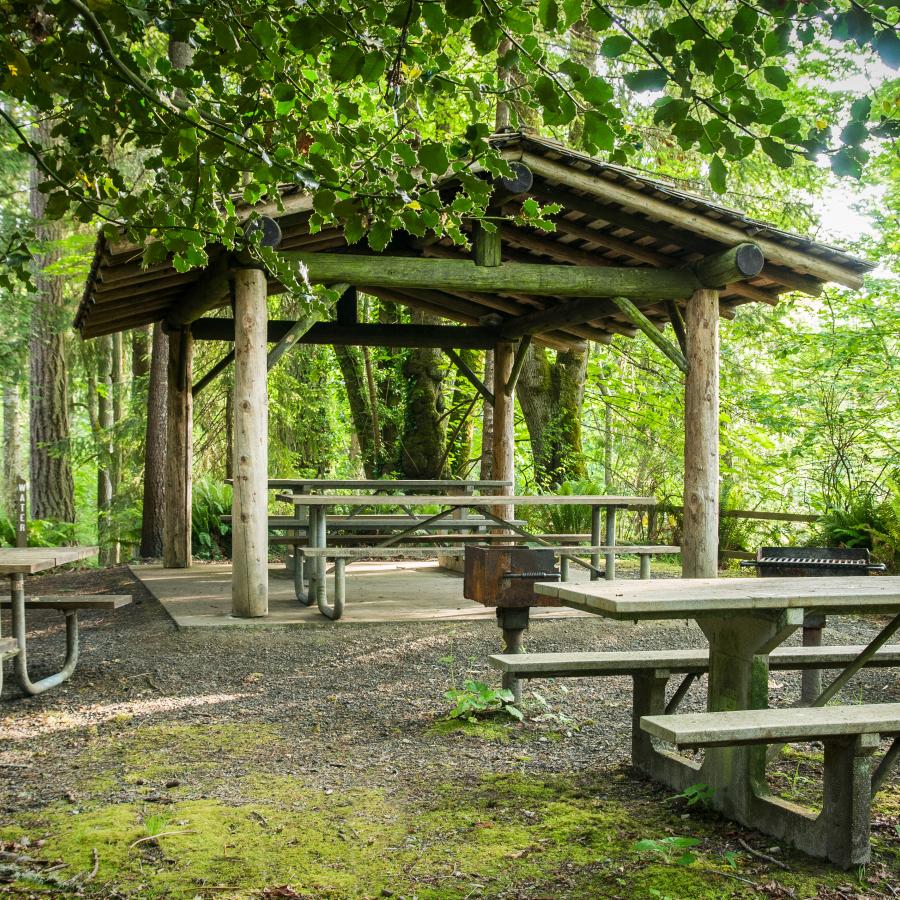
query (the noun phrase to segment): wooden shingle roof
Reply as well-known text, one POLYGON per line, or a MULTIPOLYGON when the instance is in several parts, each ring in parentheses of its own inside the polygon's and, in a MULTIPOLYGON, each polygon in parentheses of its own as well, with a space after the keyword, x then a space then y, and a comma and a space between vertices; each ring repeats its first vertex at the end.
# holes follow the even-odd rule
MULTIPOLYGON (((554 233, 511 224, 502 226, 503 261, 597 266, 678 268, 749 239, 761 246, 767 262, 757 277, 725 287, 720 294, 720 313, 729 317, 736 306, 749 302, 776 303, 780 293, 797 290, 816 295, 825 283, 836 282, 856 289, 875 264, 830 246, 777 228, 643 174, 577 153, 554 141, 520 133, 495 135, 493 141, 507 159, 527 166, 534 178, 529 192, 503 201, 503 212, 513 213, 528 196, 562 205, 554 233)), ((100 237, 75 324, 85 339, 163 320, 184 302, 205 270, 177 273, 168 261, 144 270, 141 266, 141 248, 125 241, 111 243, 100 237)), ((505 319, 552 307, 567 299, 514 293, 488 294, 436 288, 406 293, 371 288, 367 292, 465 324, 479 324, 486 316, 505 319)), ((273 203, 260 204, 252 210, 278 219, 284 237, 279 249, 360 253, 360 248, 348 248, 339 228, 309 234, 308 222, 312 207, 311 196, 293 188, 283 193, 281 210, 273 203)), ((588 324, 568 326, 539 339, 554 347, 585 340, 608 341, 615 333, 634 335, 634 327, 618 311, 608 311, 588 324)), ((400 234, 386 253, 418 254, 425 257, 467 258, 466 252, 448 240, 424 241, 400 234)), ((662 328, 668 319, 665 303, 642 303, 642 312, 662 328)), ((274 293, 284 289, 272 279, 268 289, 274 293)), ((210 265, 221 254, 212 247, 210 265)))

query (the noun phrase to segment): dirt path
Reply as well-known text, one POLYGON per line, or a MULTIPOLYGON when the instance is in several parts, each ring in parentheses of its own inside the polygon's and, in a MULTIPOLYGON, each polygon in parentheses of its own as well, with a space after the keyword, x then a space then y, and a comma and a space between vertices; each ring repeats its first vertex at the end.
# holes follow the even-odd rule
MULTIPOLYGON (((42 580, 44 588, 133 594, 136 603, 122 611, 84 614, 82 661, 69 684, 37 699, 21 700, 7 677, 0 714, 0 889, 19 895, 282 897, 550 897, 893 896, 900 866, 900 800, 897 780, 879 795, 874 836, 876 857, 865 873, 838 873, 684 803, 630 774, 628 763, 630 679, 535 683, 526 689, 525 724, 496 719, 463 728, 447 722, 445 691, 471 677, 496 682, 484 659, 499 646, 497 627, 487 623, 317 626, 275 630, 180 631, 124 569, 63 574, 42 580), (750 854, 740 841, 784 862, 786 870, 750 854), (698 840, 691 865, 676 864, 690 840, 698 840)), ((528 633, 532 650, 620 649, 704 645, 698 629, 685 623, 644 625, 581 619, 539 622, 528 633)), ((35 671, 55 666, 63 638, 61 618, 49 613, 33 615, 28 655, 35 671)), ((780 765, 780 787, 800 798, 817 788, 817 758, 793 754, 780 765)), ((847 702, 900 700, 896 672, 866 672, 844 697, 847 702)), ((876 623, 839 619, 827 631, 829 643, 858 643, 874 632, 876 623)), ((786 700, 796 694, 798 677, 778 674, 771 687, 786 700)), ((702 707, 702 686, 690 703, 702 707)))

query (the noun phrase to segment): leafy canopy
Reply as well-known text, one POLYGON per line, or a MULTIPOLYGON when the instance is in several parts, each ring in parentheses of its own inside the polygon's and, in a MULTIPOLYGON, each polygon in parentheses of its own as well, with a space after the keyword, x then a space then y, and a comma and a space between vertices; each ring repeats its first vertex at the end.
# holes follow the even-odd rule
POLYGON ((670 130, 681 146, 708 155, 711 186, 724 191, 729 167, 759 149, 780 167, 826 154, 836 174, 859 175, 867 157, 866 142, 872 132, 890 137, 897 129, 896 111, 859 98, 849 106, 788 113, 784 100, 798 77, 788 62, 804 47, 837 66, 850 54, 899 66, 898 6, 889 0, 772 0, 687 3, 682 0, 634 0, 623 6, 585 0, 449 0, 445 2, 325 0, 228 0, 214 5, 186 0, 48 0, 38 4, 3 3, 1 114, 20 149, 39 159, 50 216, 108 223, 110 237, 123 225, 131 239, 146 243, 148 264, 173 252, 179 270, 204 264, 210 242, 232 247, 245 240, 235 202, 279 201, 278 186, 291 185, 314 194, 313 231, 337 223, 352 244, 365 236, 373 249, 382 249, 399 228, 415 235, 446 234, 463 243, 462 217, 485 215, 490 187, 470 170, 473 162, 494 176, 508 171, 488 142, 494 107, 502 99, 516 112, 538 110, 545 126, 560 129, 579 123, 583 145, 622 163, 641 153, 641 130, 632 128, 624 95, 647 94, 656 125, 670 130), (36 147, 29 136, 29 120, 50 116, 57 139, 50 147, 36 147), (461 187, 451 196, 436 189, 446 174, 454 173, 461 187), (575 34, 589 45, 588 55, 568 52, 575 34))

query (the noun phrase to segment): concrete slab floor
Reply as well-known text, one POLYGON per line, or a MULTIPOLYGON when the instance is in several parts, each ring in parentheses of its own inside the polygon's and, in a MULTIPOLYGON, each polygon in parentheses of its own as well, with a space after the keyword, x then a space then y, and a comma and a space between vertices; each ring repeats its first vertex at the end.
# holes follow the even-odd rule
MULTIPOLYGON (((269 616, 260 618, 240 619, 231 616, 231 564, 197 562, 189 569, 166 569, 159 565, 134 565, 131 570, 163 607, 180 629, 214 627, 264 627, 379 622, 436 621, 494 619, 495 611, 463 598, 463 575, 440 568, 437 561, 367 561, 348 565, 346 607, 341 621, 331 622, 319 613, 316 607, 304 607, 295 600, 292 580, 282 563, 269 566, 269 616)), ((569 608, 533 609, 532 616, 537 618, 590 616, 569 608)), ((587 572, 575 572, 573 567, 572 580, 587 580, 587 572)), ((332 580, 329 576, 328 591, 332 597, 332 580)))

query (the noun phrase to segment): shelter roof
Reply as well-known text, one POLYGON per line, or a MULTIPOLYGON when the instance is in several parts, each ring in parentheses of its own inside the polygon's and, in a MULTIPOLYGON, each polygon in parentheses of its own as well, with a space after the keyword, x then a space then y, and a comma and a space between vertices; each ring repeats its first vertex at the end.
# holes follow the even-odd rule
MULTIPOLYGON (((856 288, 874 264, 835 247, 778 228, 647 175, 578 153, 554 141, 521 132, 494 135, 493 142, 507 159, 525 165, 534 177, 528 192, 502 199, 503 212, 514 213, 527 197, 562 205, 553 233, 511 223, 502 226, 503 261, 594 266, 677 268, 687 266, 704 256, 749 240, 761 246, 767 262, 757 277, 725 287, 720 293, 720 313, 729 318, 736 306, 749 302, 775 303, 781 293, 797 290, 816 295, 828 281, 856 288)), ((142 247, 124 241, 109 242, 101 235, 75 323, 84 338, 125 330, 165 319, 186 302, 205 270, 178 273, 169 261, 144 269, 141 264, 142 247)), ((369 288, 366 292, 467 325, 530 314, 572 299, 509 293, 478 293, 435 287, 410 293, 369 288)), ((360 248, 348 247, 338 227, 309 234, 312 196, 295 187, 283 190, 280 204, 269 202, 242 209, 244 216, 256 212, 278 219, 284 237, 279 249, 360 253, 360 248)), ((608 342, 615 333, 634 334, 635 328, 618 310, 607 309, 595 319, 538 337, 546 344, 562 347, 586 339, 608 342)), ((385 253, 456 259, 468 258, 466 252, 448 240, 427 241, 400 234, 385 253)), ((669 320, 665 302, 641 304, 643 313, 661 328, 669 320)), ((284 289, 270 278, 270 294, 284 289)), ((210 248, 211 265, 216 262, 217 248, 210 248)))

